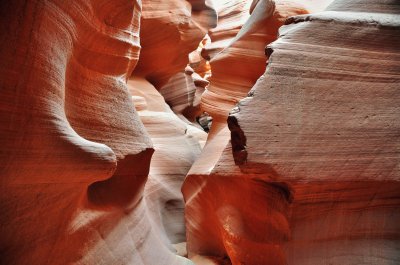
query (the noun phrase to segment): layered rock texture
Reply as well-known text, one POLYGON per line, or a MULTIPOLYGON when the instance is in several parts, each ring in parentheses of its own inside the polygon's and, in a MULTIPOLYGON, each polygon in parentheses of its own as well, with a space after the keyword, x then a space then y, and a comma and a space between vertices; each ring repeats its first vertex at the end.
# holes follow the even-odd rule
POLYGON ((192 169, 183 187, 186 204, 187 236, 189 257, 211 264, 222 264, 229 261, 236 264, 399 264, 400 204, 399 102, 399 59, 400 27, 399 5, 394 1, 378 1, 335 1, 325 12, 288 19, 280 32, 280 38, 265 50, 269 58, 267 70, 258 80, 246 99, 242 100, 229 117, 228 122, 231 133, 231 142, 207 172, 200 166, 192 169))
POLYGON ((133 97, 134 104, 139 112, 140 117, 154 144, 155 152, 151 162, 149 178, 144 191, 144 199, 153 227, 166 247, 180 255, 186 255, 185 247, 184 202, 180 189, 185 177, 191 166, 200 153, 207 137, 206 133, 185 117, 184 113, 188 113, 193 122, 196 115, 195 105, 199 105, 201 93, 208 82, 195 74, 192 68, 188 66, 190 53, 198 47, 208 29, 216 24, 216 14, 209 1, 186 1, 182 0, 168 1, 150 1, 143 1, 141 28, 141 53, 139 63, 128 83, 129 89, 133 97))
POLYGON ((0 2, 0 264, 63 264, 182 265, 379 264, 400 264, 400 210, 400 62, 400 4, 395 0, 336 0, 328 6, 331 0, 252 1, 170 0, 164 1, 82 0, 70 1, 17 0, 0 2), (203 130, 208 130, 210 117, 214 120, 209 135, 203 130))
MULTIPOLYGON (((179 186, 172 184, 173 196, 159 192, 158 197, 169 198, 167 212, 154 198, 151 205, 146 200, 151 197, 152 182, 144 189, 154 148, 159 149, 162 144, 154 140, 152 129, 145 128, 134 108, 126 83, 138 61, 140 48, 139 39, 141 7, 141 1, 83 1, 61 3, 54 1, 25 1, 1 2, 1 63, 0 68, 2 100, 1 124, 1 222, 0 259, 3 264, 192 264, 189 260, 176 255, 172 244, 184 241, 183 214, 177 222, 169 220, 178 218, 172 212, 183 209, 179 186), (154 217, 162 210, 165 217, 160 221, 154 217)), ((186 169, 194 158, 193 153, 199 152, 198 139, 205 140, 194 132, 188 135, 196 135, 194 146, 188 138, 184 155, 180 154, 185 160, 169 174, 180 174, 182 182, 186 169)), ((172 123, 178 135, 185 137, 186 127, 172 123)), ((160 154, 154 156, 151 176, 155 176, 160 154)), ((185 5, 186 18, 190 18, 191 4, 181 0, 185 5)), ((194 50, 204 36, 200 35, 197 40, 191 40, 197 44, 187 50, 194 50)), ((197 0, 197 10, 201 11, 202 4, 197 0)), ((175 156, 176 161, 182 161, 175 156)))
POLYGON ((143 9, 141 29, 141 45, 143 48, 138 66, 135 71, 136 75, 142 75, 154 85, 159 90, 167 83, 172 76, 179 72, 183 72, 188 62, 188 54, 196 49, 206 34, 209 28, 216 26, 217 20, 217 16, 216 12, 213 8, 211 1, 186 0, 175 0, 165 1, 161 0, 153 1, 148 0, 143 2, 143 9))
POLYGON ((186 241, 185 236, 184 213, 184 201, 180 190, 184 179, 191 166, 201 151, 202 147, 206 140, 207 134, 202 130, 184 122, 171 110, 160 93, 146 80, 142 78, 133 78, 127 82, 130 91, 131 91, 134 104, 145 127, 149 134, 154 145, 155 150, 150 167, 149 177, 144 190, 144 199, 152 226, 157 232, 164 245, 172 251, 182 255, 186 255, 186 251, 181 252, 180 247, 186 241))

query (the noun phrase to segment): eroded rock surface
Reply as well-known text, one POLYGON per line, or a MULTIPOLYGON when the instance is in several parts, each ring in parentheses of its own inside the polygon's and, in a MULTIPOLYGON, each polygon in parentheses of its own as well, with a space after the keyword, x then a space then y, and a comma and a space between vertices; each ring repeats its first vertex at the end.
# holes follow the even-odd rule
POLYGON ((301 16, 288 20, 278 40, 269 46, 266 53, 271 55, 267 71, 257 82, 247 99, 242 100, 229 118, 232 145, 226 148, 209 174, 201 174, 201 168, 187 178, 183 190, 186 201, 189 256, 200 261, 210 256, 216 265, 229 260, 234 264, 399 264, 400 211, 399 206, 400 195, 399 108, 400 95, 398 88, 400 27, 399 5, 394 1, 370 1, 336 1, 323 13, 301 16))
POLYGON ((216 26, 217 21, 217 17, 211 1, 179 0, 173 0, 167 1, 159 0, 155 1, 145 0, 143 3, 143 9, 141 29, 141 44, 143 48, 141 52, 139 64, 135 71, 137 75, 143 76, 153 84, 159 90, 163 87, 173 75, 179 72, 183 72, 188 62, 188 55, 197 48, 209 28, 216 26))
POLYGON ((0 87, 1 95, 0 128, 0 264, 89 264, 180 265, 241 264, 253 265, 308 264, 398 264, 400 228, 399 78, 400 6, 396 0, 337 0, 321 13, 298 16, 287 20, 276 43, 278 29, 287 17, 321 9, 330 1, 305 0, 281 1, 219 1, 215 7, 210 1, 189 0, 143 1, 143 18, 140 24, 142 1, 100 0, 56 1, 0 1, 0 87), (195 122, 204 109, 215 118, 209 137, 195 122), (210 83, 202 77, 209 75, 209 68, 196 50, 208 31, 212 42, 205 45, 202 55, 211 60, 213 74, 210 83), (183 199, 180 188, 188 172, 182 189, 185 200, 185 223, 183 216, 183 199), (216 27, 216 11, 220 24, 216 27), (139 59, 139 66, 131 76, 139 59))
POLYGON ((162 96, 148 81, 143 78, 133 78, 128 81, 129 89, 133 96, 133 100, 140 117, 154 144, 155 151, 151 163, 149 177, 144 190, 144 200, 147 207, 147 213, 150 217, 150 222, 164 244, 167 247, 173 252, 177 251, 177 244, 186 242, 184 218, 184 201, 180 190, 184 179, 191 166, 200 153, 207 136, 204 131, 182 121, 171 109, 167 104, 162 96))
POLYGON ((186 251, 183 246, 185 241, 184 208, 183 198, 180 189, 184 179, 192 164, 200 153, 207 136, 205 132, 197 127, 183 115, 184 111, 192 109, 199 104, 199 94, 209 82, 196 75, 191 68, 187 66, 189 62, 189 53, 197 48, 208 29, 216 23, 216 14, 211 4, 206 1, 190 1, 177 0, 173 1, 143 1, 143 10, 141 34, 141 44, 142 48, 138 66, 128 84, 141 119, 153 142, 155 151, 151 162, 149 178, 144 191, 144 199, 152 226, 156 231, 164 245, 172 251, 184 256, 186 251))
POLYGON ((139 37, 140 1, 1 1, 1 56, 0 69, 2 98, 1 109, 0 163, 1 167, 0 213, 1 231, 1 264, 190 264, 187 260, 174 254, 162 243, 150 224, 142 198, 142 194, 149 170, 153 147, 151 140, 134 109, 126 84, 139 56, 139 37))

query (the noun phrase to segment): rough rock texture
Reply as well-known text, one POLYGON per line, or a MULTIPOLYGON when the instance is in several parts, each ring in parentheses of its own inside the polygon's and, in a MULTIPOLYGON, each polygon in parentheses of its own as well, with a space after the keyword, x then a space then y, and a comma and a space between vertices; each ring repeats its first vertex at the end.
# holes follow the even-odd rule
POLYGON ((0 219, 0 259, 2 264, 175 264, 190 264, 188 260, 173 254, 162 242, 151 226, 142 197, 143 187, 146 181, 153 149, 151 141, 133 107, 125 82, 137 62, 139 51, 139 37, 140 1, 45 1, 34 0, 30 1, 0 1, 1 18, 0 43, 1 130, 0 135, 1 156, 0 219))
MULTIPOLYGON (((194 166, 192 172, 193 174, 209 172, 215 164, 229 140, 230 134, 226 125, 226 121, 228 114, 237 103, 240 100, 245 97, 258 78, 265 70, 265 46, 276 39, 279 27, 283 24, 286 18, 293 15, 307 13, 302 7, 291 1, 278 1, 275 3, 272 1, 252 1, 250 10, 251 15, 241 28, 238 33, 235 29, 240 25, 226 26, 225 30, 231 33, 217 34, 224 36, 237 32, 237 35, 229 40, 229 44, 225 48, 212 58, 211 62, 212 74, 209 85, 201 98, 201 109, 210 114, 213 118, 213 125, 210 132, 209 141, 201 157, 194 166), (210 143, 214 140, 214 144, 210 143)), ((213 41, 219 43, 218 39, 213 41)))
POLYGON ((216 120, 225 122, 229 112, 236 104, 241 99, 245 97, 250 89, 265 70, 265 55, 264 50, 265 46, 277 38, 278 29, 284 22, 287 17, 299 14, 308 13, 298 5, 288 1, 278 1, 275 3, 272 1, 256 1, 252 3, 250 11, 252 15, 245 23, 237 34, 223 50, 212 58, 211 62, 212 76, 210 80, 210 85, 207 89, 202 98, 202 108, 211 115, 216 120))
POLYGON ((186 202, 186 216, 189 258, 202 261, 208 256, 214 256, 217 264, 221 264, 229 258, 233 264, 394 264, 400 263, 399 249, 400 227, 400 145, 399 92, 400 16, 398 0, 348 1, 340 0, 334 2, 326 12, 289 19, 278 40, 269 46, 266 53, 271 55, 267 71, 257 82, 247 99, 242 100, 229 118, 232 146, 227 147, 209 174, 201 174, 202 168, 198 168, 186 179, 183 189, 186 202))
MULTIPOLYGON (((198 235, 201 239, 190 239, 194 236, 197 237, 197 230, 201 230, 204 222, 209 222, 197 215, 202 207, 197 205, 197 200, 203 200, 201 196, 202 185, 198 183, 207 183, 210 174, 215 168, 225 148, 229 144, 230 134, 226 122, 227 117, 229 112, 239 100, 245 97, 258 78, 265 70, 266 61, 265 52, 265 46, 276 39, 279 28, 288 16, 306 13, 304 9, 294 2, 282 1, 275 2, 269 1, 253 1, 251 15, 236 36, 231 40, 229 45, 219 53, 211 60, 212 74, 210 85, 202 97, 201 108, 209 113, 213 118, 213 122, 205 148, 190 170, 183 186, 183 191, 186 201, 186 210, 188 235, 190 255, 202 254, 201 246, 196 246, 195 241, 200 241, 202 245, 212 245, 209 241, 218 241, 221 236, 207 236, 207 241, 203 242, 205 234, 198 235), (197 199, 191 200, 192 197, 197 199)), ((209 255, 225 256, 227 249, 221 246, 214 248, 210 247, 210 252, 206 251, 209 255)), ((220 229, 213 221, 208 224, 215 227, 210 230, 220 229)), ((218 181, 214 185, 228 186, 218 181)), ((216 201, 224 199, 213 195, 216 201)))

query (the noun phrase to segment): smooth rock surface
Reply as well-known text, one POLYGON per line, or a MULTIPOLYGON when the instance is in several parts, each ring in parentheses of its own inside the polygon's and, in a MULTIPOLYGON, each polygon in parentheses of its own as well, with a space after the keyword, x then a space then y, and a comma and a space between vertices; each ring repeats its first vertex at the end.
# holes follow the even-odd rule
POLYGON ((153 152, 153 145, 133 106, 126 82, 139 58, 139 23, 141 8, 140 1, 34 1, 2 1, 0 5, 1 18, 0 45, 1 128, 0 135, 1 156, 0 219, 0 259, 2 264, 166 264, 192 264, 187 259, 177 256, 165 246, 153 229, 142 196, 153 152))
POLYGON ((163 242, 172 252, 176 251, 173 245, 181 243, 186 241, 184 219, 184 201, 180 190, 184 179, 191 166, 201 151, 202 145, 206 141, 207 135, 204 131, 186 123, 179 118, 169 107, 160 93, 146 79, 135 77, 128 80, 128 85, 130 92, 134 95, 133 99, 135 106, 142 106, 136 108, 141 119, 154 144, 155 151, 151 161, 149 177, 144 190, 144 200, 146 205, 147 213, 150 217, 150 221, 157 234, 163 242), (142 101, 146 102, 146 104, 136 104, 142 101))
POLYGON ((183 72, 188 62, 188 55, 197 48, 207 32, 209 28, 216 26, 217 20, 217 14, 212 5, 211 1, 185 0, 171 0, 167 1, 159 0, 144 0, 141 24, 141 43, 142 49, 138 66, 135 71, 136 75, 143 76, 158 89, 165 85, 172 76, 179 72, 183 72))

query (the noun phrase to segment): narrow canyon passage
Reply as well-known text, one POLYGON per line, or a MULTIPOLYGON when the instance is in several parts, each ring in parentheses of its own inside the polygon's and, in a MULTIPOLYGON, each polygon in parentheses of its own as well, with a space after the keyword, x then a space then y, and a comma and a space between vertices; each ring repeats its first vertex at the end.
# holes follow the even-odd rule
POLYGON ((0 2, 0 264, 14 265, 67 265, 313 265, 400 264, 400 259, 400 3, 396 0, 96 0, 57 1, 52 0, 14 0, 0 2))

